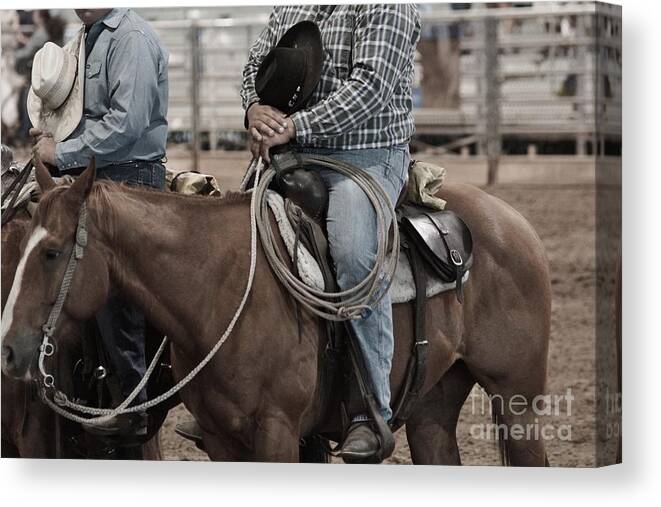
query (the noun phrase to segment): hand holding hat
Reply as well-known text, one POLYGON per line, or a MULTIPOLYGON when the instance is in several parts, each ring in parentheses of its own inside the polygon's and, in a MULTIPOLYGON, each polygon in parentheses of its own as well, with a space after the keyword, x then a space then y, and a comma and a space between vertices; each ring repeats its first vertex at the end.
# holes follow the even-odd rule
POLYGON ((250 105, 246 113, 246 119, 248 127, 253 138, 257 141, 261 141, 262 135, 268 136, 272 136, 278 133, 283 133, 286 126, 286 115, 277 109, 267 105, 263 105, 256 102, 250 105))
POLYGON ((32 128, 28 133, 36 139, 36 143, 31 150, 34 158, 39 160, 44 163, 56 166, 55 155, 56 143, 54 140, 53 135, 49 132, 43 132, 38 129, 32 128))
POLYGON ((288 116, 305 107, 320 80, 323 61, 323 51, 320 31, 317 25, 311 21, 303 21, 289 28, 274 48, 266 55, 259 68, 255 80, 255 89, 260 100, 258 104, 254 104, 249 107, 246 116, 246 125, 252 137, 251 150, 256 157, 259 151, 268 162, 268 148, 285 144, 295 137, 295 126, 288 116))
POLYGON ((293 122, 290 118, 286 118, 285 123, 286 127, 282 128, 282 132, 273 133, 272 135, 262 136, 255 127, 251 128, 251 133, 250 150, 254 158, 262 157, 262 158, 266 163, 270 163, 270 158, 269 151, 272 147, 279 146, 289 143, 293 139, 295 138, 296 132, 295 126, 293 122))
POLYGON ((35 128, 43 132, 51 132, 55 143, 65 140, 77 127, 82 117, 83 109, 84 74, 84 29, 81 29, 75 38, 62 48, 51 42, 47 42, 36 54, 33 61, 30 89, 28 93, 27 103, 28 115, 35 128))
POLYGON ((291 27, 282 37, 274 48, 266 55, 259 68, 255 80, 255 90, 262 104, 274 107, 286 115, 291 115, 305 106, 320 80, 323 61, 323 50, 320 31, 317 25, 311 21, 302 21, 291 27))

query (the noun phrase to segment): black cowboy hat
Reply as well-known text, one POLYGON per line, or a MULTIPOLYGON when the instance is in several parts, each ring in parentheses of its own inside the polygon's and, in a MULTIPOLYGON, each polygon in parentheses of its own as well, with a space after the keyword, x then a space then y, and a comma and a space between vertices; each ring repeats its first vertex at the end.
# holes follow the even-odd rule
POLYGON ((320 31, 316 23, 309 21, 303 21, 294 25, 285 33, 277 44, 266 56, 259 67, 255 81, 255 89, 260 99, 260 103, 274 107, 289 115, 303 108, 306 104, 320 80, 323 61, 323 51, 320 31))

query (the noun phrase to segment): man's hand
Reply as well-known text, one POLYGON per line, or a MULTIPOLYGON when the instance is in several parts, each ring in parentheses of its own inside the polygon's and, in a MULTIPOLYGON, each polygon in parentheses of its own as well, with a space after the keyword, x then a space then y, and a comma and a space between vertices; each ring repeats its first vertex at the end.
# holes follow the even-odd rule
POLYGON ((30 128, 29 131, 29 135, 36 139, 35 140, 35 141, 39 141, 42 137, 53 137, 51 133, 43 131, 37 128, 30 128))
POLYGON ((283 133, 279 133, 272 136, 261 137, 261 140, 257 140, 254 135, 251 137, 250 144, 250 150, 254 158, 261 156, 266 163, 270 163, 269 148, 285 144, 295 138, 295 126, 293 122, 289 117, 285 121, 287 128, 285 128, 283 133))
POLYGON ((270 106, 262 105, 258 103, 254 103, 247 109, 247 115, 249 131, 253 139, 260 142, 264 136, 271 137, 276 135, 285 133, 287 127, 286 116, 277 109, 270 106))
POLYGON ((51 165, 56 166, 55 157, 55 152, 56 144, 52 137, 43 135, 38 138, 37 143, 33 146, 32 152, 33 156, 40 159, 43 162, 51 165))

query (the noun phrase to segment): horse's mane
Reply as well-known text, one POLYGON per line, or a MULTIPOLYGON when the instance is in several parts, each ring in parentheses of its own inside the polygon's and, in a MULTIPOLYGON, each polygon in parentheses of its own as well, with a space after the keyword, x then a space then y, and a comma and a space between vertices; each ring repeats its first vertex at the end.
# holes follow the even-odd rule
MULTIPOLYGON (((117 220, 116 215, 124 206, 139 207, 157 203, 166 206, 168 202, 199 207, 211 207, 216 208, 220 206, 242 205, 250 202, 250 194, 239 192, 227 192, 221 197, 214 197, 195 195, 188 195, 172 192, 166 192, 146 187, 134 186, 108 180, 96 180, 93 186, 89 198, 90 210, 104 230, 114 236, 116 229, 117 220)), ((50 215, 53 207, 58 201, 60 196, 68 189, 70 185, 60 185, 43 195, 39 201, 38 212, 43 218, 50 215)))
POLYGON ((141 186, 132 186, 125 183, 116 182, 108 180, 99 180, 94 183, 92 190, 92 197, 107 201, 115 200, 124 196, 130 197, 142 195, 154 197, 161 197, 165 200, 170 199, 175 199, 193 201, 203 203, 207 203, 211 206, 225 205, 246 203, 250 201, 250 195, 242 192, 227 191, 222 197, 212 197, 200 195, 192 195, 173 192, 165 192, 152 188, 141 186))
POLYGON ((57 200, 57 197, 65 191, 69 186, 57 186, 50 191, 44 194, 42 194, 39 200, 39 205, 37 211, 40 215, 45 217, 49 215, 54 204, 57 200))

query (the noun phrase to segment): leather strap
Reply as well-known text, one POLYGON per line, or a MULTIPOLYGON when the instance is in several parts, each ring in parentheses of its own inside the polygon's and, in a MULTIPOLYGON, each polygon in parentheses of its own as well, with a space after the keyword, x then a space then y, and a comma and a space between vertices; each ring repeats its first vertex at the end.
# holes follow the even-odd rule
POLYGON ((415 397, 416 402, 419 396, 423 386, 426 375, 426 365, 428 346, 428 341, 426 337, 426 309, 427 297, 426 293, 427 285, 427 277, 418 252, 414 249, 409 249, 409 260, 412 268, 414 280, 416 285, 415 312, 415 339, 413 355, 416 359, 415 373, 410 391, 410 394, 415 397))
POLYGON ((426 376, 426 370, 428 350, 428 341, 426 337, 426 304, 427 274, 423 265, 422 260, 415 244, 405 242, 404 249, 410 264, 416 289, 416 296, 414 302, 414 341, 406 372, 405 380, 403 384, 402 390, 395 408, 391 426, 394 431, 405 423, 421 396, 422 390, 426 376))
POLYGON ((432 214, 425 212, 424 214, 430 221, 438 231, 447 250, 449 258, 453 264, 456 278, 456 295, 459 302, 463 304, 463 278, 466 268, 465 259, 463 259, 460 253, 460 245, 451 244, 452 236, 448 233, 450 232, 441 226, 432 214))

